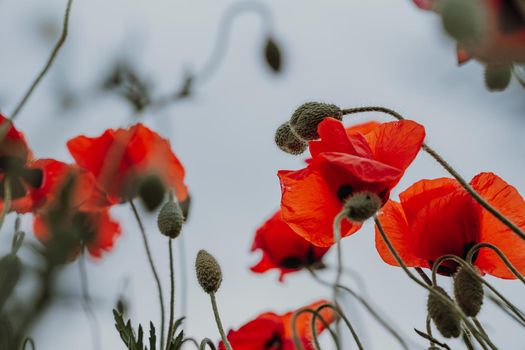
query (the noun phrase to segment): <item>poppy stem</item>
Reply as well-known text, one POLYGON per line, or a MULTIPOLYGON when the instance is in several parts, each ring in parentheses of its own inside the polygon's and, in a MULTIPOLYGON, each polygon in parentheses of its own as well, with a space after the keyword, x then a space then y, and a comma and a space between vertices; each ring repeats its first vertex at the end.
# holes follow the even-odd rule
MULTIPOLYGON (((382 318, 379 314, 366 300, 366 299, 350 288, 344 285, 339 284, 335 286, 345 291, 355 298, 370 314, 373 318, 393 336, 399 343, 404 350, 410 350, 407 344, 403 338, 387 321, 382 318)), ((330 283, 323 280, 316 274, 314 270, 308 268, 308 270, 314 279, 321 284, 326 286, 333 287, 330 283)))
POLYGON ((329 308, 331 309, 339 315, 344 321, 351 333, 354 339, 359 350, 364 350, 364 349, 358 335, 357 334, 350 321, 337 305, 327 304, 325 304, 320 306, 315 310, 318 314, 325 308, 329 308))
POLYGON ((329 324, 323 316, 319 314, 319 312, 310 308, 303 308, 296 311, 292 316, 291 322, 292 326, 292 336, 296 350, 305 350, 297 331, 297 322, 299 316, 305 313, 309 313, 313 315, 311 326, 312 335, 314 343, 316 350, 321 350, 320 344, 318 340, 318 336, 317 327, 315 327, 317 318, 322 322, 325 328, 329 331, 337 349, 340 350, 339 340, 337 334, 331 329, 329 324))
POLYGON ((139 226, 145 249, 149 263, 151 269, 155 280, 158 292, 159 301, 161 314, 161 328, 160 349, 164 348, 164 338, 165 322, 164 299, 160 279, 155 266, 152 256, 147 237, 144 226, 137 210, 137 209, 132 200, 129 201, 132 210, 134 215, 139 226))
POLYGON ((31 337, 27 337, 24 341, 22 345, 22 350, 26 350, 26 349, 29 343, 30 345, 32 350, 36 350, 36 346, 34 341, 31 337))
POLYGON ((517 269, 513 265, 510 261, 505 255, 499 248, 492 244, 483 242, 484 243, 479 243, 472 247, 468 253, 466 259, 468 263, 472 264, 475 255, 477 251, 478 251, 482 248, 488 248, 493 250, 500 258, 508 268, 521 282, 525 284, 525 279, 517 269))
POLYGON ((81 284, 82 296, 83 302, 82 302, 84 311, 88 319, 90 325, 92 338, 93 348, 96 350, 102 349, 102 344, 100 343, 100 339, 99 324, 96 315, 91 307, 91 299, 89 291, 89 284, 87 271, 85 261, 85 255, 84 251, 82 251, 78 261, 80 280, 81 284))
POLYGON ((55 45, 46 63, 41 71, 35 79, 25 94, 19 102, 11 114, 10 121, 13 121, 17 116, 28 100, 36 88, 50 69, 56 58, 58 53, 66 40, 68 34, 70 14, 73 0, 68 0, 63 20, 63 26, 62 33, 59 39, 55 45))
MULTIPOLYGON (((333 228, 334 240, 336 245, 337 261, 337 265, 336 276, 335 281, 333 285, 333 298, 336 305, 338 304, 339 290, 338 285, 340 285, 341 280, 343 272, 342 254, 341 239, 341 223, 345 216, 345 211, 344 209, 339 213, 338 213, 334 219, 333 224, 333 228)), ((337 321, 336 326, 337 332, 339 335, 340 330, 337 321)), ((336 339, 339 342, 339 338, 336 339)), ((338 347, 340 344, 338 343, 338 347)))
MULTIPOLYGON (((495 295, 491 294, 487 295, 488 300, 490 300, 510 317, 515 321, 521 325, 523 327, 525 327, 525 322, 523 321, 512 313, 512 312, 507 309, 509 309, 507 305, 498 299, 495 295)), ((524 313, 520 310, 519 310, 522 314, 524 313)))
POLYGON ((11 207, 12 196, 11 191, 11 185, 10 180, 8 176, 6 176, 4 182, 4 191, 3 206, 2 210, 0 214, 0 229, 2 228, 5 218, 8 212, 10 211, 11 207))
POLYGON ((232 350, 232 347, 228 339, 224 330, 220 316, 217 305, 215 293, 213 292, 209 293, 211 301, 213 311, 216 323, 222 340, 227 350, 232 350))
POLYGON ((170 347, 172 340, 174 329, 173 330, 174 318, 174 311, 175 289, 174 263, 173 254, 172 240, 170 237, 168 242, 169 248, 170 273, 170 313, 168 331, 168 336, 166 344, 166 350, 170 350, 170 347))
POLYGON ((383 240, 386 244, 389 250, 399 265, 404 271, 410 279, 425 289, 434 296, 440 299, 441 302, 447 305, 458 314, 467 327, 473 334, 479 343, 483 345, 483 342, 487 343, 491 349, 497 349, 497 347, 488 339, 476 330, 475 326, 462 311, 455 302, 451 300, 438 291, 433 287, 428 286, 427 284, 419 280, 408 268, 402 259, 390 240, 377 216, 374 216, 374 221, 383 240))
POLYGON ((422 269, 423 268, 417 267, 415 269, 423 280, 430 286, 432 286, 432 282, 431 280, 422 269))
MULTIPOLYGON (((424 142, 422 145, 422 149, 438 162, 448 173, 452 175, 469 194, 484 208, 488 211, 501 222, 512 230, 516 234, 520 237, 525 240, 525 232, 501 213, 476 192, 464 178, 447 162, 434 150, 424 142)), ((345 109, 342 110, 343 115, 355 114, 365 112, 381 112, 392 116, 398 120, 405 120, 405 118, 395 111, 388 108, 376 106, 372 106, 370 107, 361 107, 345 109)))
POLYGON ((207 345, 208 346, 213 350, 216 350, 216 348, 213 342, 208 338, 203 338, 201 342, 199 348, 199 350, 205 350, 207 345))
POLYGON ((521 321, 525 322, 525 315, 514 305, 505 297, 494 287, 482 277, 475 270, 471 265, 462 259, 454 255, 444 255, 436 260, 433 267, 432 274, 432 279, 434 284, 436 284, 437 271, 440 265, 446 261, 449 260, 456 262, 464 268, 468 270, 482 283, 486 285, 490 290, 502 300, 507 306, 521 321))

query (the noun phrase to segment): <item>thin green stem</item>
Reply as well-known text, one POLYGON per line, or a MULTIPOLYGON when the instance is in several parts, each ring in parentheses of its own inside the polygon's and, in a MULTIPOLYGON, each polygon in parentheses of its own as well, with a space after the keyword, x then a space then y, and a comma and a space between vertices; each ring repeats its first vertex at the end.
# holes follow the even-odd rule
POLYGON ((415 269, 416 271, 425 282, 426 283, 430 286, 432 286, 432 282, 431 280, 422 269, 421 267, 416 267, 415 269))
POLYGON ((377 216, 374 216, 374 221, 383 240, 399 265, 407 275, 411 279, 419 285, 431 293, 443 303, 449 306, 452 310, 458 314, 465 324, 472 332, 481 345, 484 341, 493 349, 497 349, 491 342, 478 332, 473 324, 457 305, 457 304, 432 287, 421 281, 415 276, 410 271, 400 256, 385 232, 381 223, 377 216))
POLYGON ((0 229, 1 229, 5 220, 5 218, 10 209, 12 199, 10 179, 7 175, 4 180, 4 191, 3 206, 2 210, 0 214, 0 229))
MULTIPOLYGON (((401 336, 387 321, 382 318, 379 314, 363 297, 353 290, 347 286, 343 285, 336 285, 336 287, 341 289, 347 292, 359 302, 381 326, 385 328, 399 343, 403 349, 407 350, 409 349, 408 345, 401 336)), ((311 269, 308 269, 313 278, 318 282, 323 285, 331 287, 333 286, 330 283, 323 280, 311 269)))
POLYGON ((232 347, 228 339, 224 330, 220 316, 218 309, 216 300, 215 293, 210 293, 210 297, 212 305, 214 315, 217 326, 222 340, 227 350, 232 350, 232 347))
POLYGON ((336 349, 340 350, 340 347, 337 334, 331 329, 329 324, 322 315, 319 314, 319 312, 310 308, 303 308, 296 311, 292 316, 291 322, 292 326, 292 336, 295 346, 297 350, 304 350, 304 347, 297 331, 297 322, 299 316, 305 313, 309 313, 313 315, 311 323, 311 327, 312 335, 316 349, 320 350, 320 344, 318 338, 318 334, 316 324, 318 318, 321 321, 326 329, 330 332, 332 338, 336 346, 336 349))
POLYGON ((68 34, 70 14, 73 0, 68 0, 63 20, 63 26, 62 33, 59 39, 55 45, 46 63, 41 71, 31 85, 25 94, 17 105, 14 110, 11 114, 10 120, 13 121, 17 116, 28 100, 36 88, 50 69, 56 58, 58 53, 66 40, 68 34))
POLYGON ((99 330, 99 324, 96 315, 91 307, 91 299, 89 289, 89 283, 87 271, 85 261, 85 255, 83 251, 79 258, 79 264, 78 262, 82 294, 83 303, 82 303, 84 311, 88 319, 91 331, 92 341, 94 350, 101 350, 103 345, 99 342, 101 338, 99 330))
POLYGON ((169 350, 173 335, 174 329, 173 330, 174 316, 174 311, 175 289, 174 263, 173 254, 172 241, 169 237, 168 241, 169 249, 170 273, 170 314, 168 332, 168 336, 166 344, 166 350, 169 350))
POLYGON ((213 350, 216 350, 216 348, 213 342, 208 338, 203 338, 201 342, 199 348, 199 350, 205 350, 207 345, 208 346, 213 350))
POLYGON ((484 243, 479 243, 472 247, 468 253, 466 259, 468 263, 472 264, 474 255, 478 251, 482 248, 488 248, 492 250, 497 254, 507 267, 521 282, 525 284, 525 279, 523 276, 514 266, 501 250, 493 244, 482 242, 484 243))
MULTIPOLYGON (((452 175, 469 194, 484 208, 488 211, 501 222, 512 230, 512 231, 523 239, 525 239, 525 232, 516 225, 479 195, 461 175, 447 162, 434 150, 425 143, 422 144, 422 149, 438 162, 448 173, 452 175)), ((362 107, 346 109, 342 110, 343 115, 345 115, 366 112, 381 112, 390 115, 399 120, 404 120, 405 118, 398 113, 388 108, 376 106, 370 107, 362 107)))
POLYGON ((364 349, 358 335, 357 334, 351 323, 344 313, 335 305, 327 304, 325 304, 320 306, 316 309, 317 313, 320 313, 322 309, 327 308, 329 308, 336 312, 344 321, 350 331, 359 350, 363 350, 364 349))
MULTIPOLYGON (((523 327, 525 327, 525 322, 523 321, 512 313, 509 309, 507 305, 501 301, 496 296, 492 294, 487 294, 487 298, 491 301, 515 321, 521 325, 523 327)), ((520 310, 519 310, 522 315, 524 313, 520 310)))
POLYGON ((139 227, 143 241, 149 264, 153 274, 158 292, 159 301, 161 314, 161 338, 160 340, 161 344, 160 349, 164 348, 165 324, 165 313, 164 300, 162 288, 159 276, 156 269, 151 252, 145 229, 136 207, 131 199, 129 202, 134 215, 139 227))
POLYGON ((24 341, 22 346, 22 350, 26 350, 28 343, 30 345, 32 350, 36 350, 35 342, 34 341, 31 337, 27 337, 24 341))
MULTIPOLYGON (((333 223, 333 227, 334 241, 336 245, 337 261, 336 276, 335 281, 333 287, 333 299, 335 304, 338 305, 339 293, 339 288, 336 287, 340 284, 343 272, 342 252, 341 239, 341 225, 342 221, 345 217, 345 213, 344 209, 339 213, 338 213, 334 219, 333 223)), ((340 333, 339 324, 337 320, 336 325, 336 330, 338 334, 340 333)), ((336 337, 337 341, 340 341, 339 337, 336 337)), ((338 346, 340 345, 338 342, 338 346)))

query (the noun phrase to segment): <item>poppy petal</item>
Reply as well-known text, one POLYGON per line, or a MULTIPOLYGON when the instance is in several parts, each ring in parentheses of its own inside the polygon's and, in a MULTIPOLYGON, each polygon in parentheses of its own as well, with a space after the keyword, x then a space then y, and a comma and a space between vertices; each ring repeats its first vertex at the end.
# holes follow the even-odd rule
MULTIPOLYGON (((521 228, 525 229, 525 202, 523 198, 515 188, 493 173, 482 173, 474 177, 471 183, 472 187, 484 198, 501 213, 521 228)), ((507 227, 487 211, 483 209, 481 215, 481 233, 480 242, 490 243, 498 247, 518 270, 521 274, 525 274, 525 242, 507 227)), ((492 250, 485 248, 480 250, 474 264, 482 271, 501 278, 510 279, 514 279, 514 276, 502 262, 498 256, 492 250)))

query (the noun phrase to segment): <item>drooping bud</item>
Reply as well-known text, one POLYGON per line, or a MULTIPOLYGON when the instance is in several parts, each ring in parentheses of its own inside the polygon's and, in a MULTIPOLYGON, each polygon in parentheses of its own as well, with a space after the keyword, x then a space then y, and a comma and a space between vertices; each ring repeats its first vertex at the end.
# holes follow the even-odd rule
POLYGON ((184 222, 184 216, 180 206, 178 203, 172 200, 168 200, 162 207, 158 215, 157 220, 158 227, 160 232, 164 235, 169 237, 173 239, 179 236, 184 222))
POLYGON ((360 223, 365 221, 373 216, 381 207, 382 202, 380 198, 377 194, 366 191, 362 191, 364 192, 359 192, 353 195, 345 202, 344 206, 345 214, 351 221, 360 223))
MULTIPOLYGON (((427 305, 428 314, 441 334, 446 338, 456 338, 460 336, 461 332, 461 323, 460 318, 456 311, 438 297, 432 293, 430 293, 428 298, 427 305)), ((433 287, 435 291, 436 291, 452 301, 444 289, 440 287, 433 287)))
POLYGON ((485 83, 489 91, 502 91, 506 89, 510 82, 512 74, 512 69, 510 65, 488 65, 485 69, 485 83))
POLYGON ((272 37, 268 37, 266 41, 264 49, 264 54, 267 65, 271 68, 273 72, 278 73, 280 72, 282 65, 282 58, 281 51, 276 41, 272 37))
POLYGON ((454 277, 454 295, 457 303, 467 316, 474 317, 479 313, 483 302, 484 293, 482 284, 476 275, 477 273, 464 268, 460 267, 454 277))
POLYGON ((483 6, 479 1, 473 0, 443 0, 439 6, 439 11, 441 14, 443 26, 447 33, 459 42, 464 44, 468 44, 474 42, 482 37, 483 33, 486 13, 485 12, 483 6))
POLYGON ((319 137, 317 130, 318 125, 326 118, 331 117, 342 121, 342 111, 338 106, 331 104, 315 102, 309 102, 300 106, 293 114, 290 120, 290 124, 293 131, 301 138, 305 140, 311 140, 318 139, 319 137))
POLYGON ((220 266, 215 258, 205 250, 200 250, 197 255, 195 265, 197 278, 199 283, 203 289, 206 293, 211 294, 215 293, 219 288, 221 284, 222 280, 222 272, 220 266))
POLYGON ((164 198, 165 194, 165 190, 164 185, 158 176, 149 176, 141 181, 139 185, 138 194, 142 201, 145 207, 150 211, 152 211, 159 206, 162 202, 164 198))
POLYGON ((292 131, 289 123, 284 123, 276 130, 275 137, 275 142, 280 149, 285 152, 290 154, 297 155, 303 153, 306 149, 308 145, 297 137, 292 131))

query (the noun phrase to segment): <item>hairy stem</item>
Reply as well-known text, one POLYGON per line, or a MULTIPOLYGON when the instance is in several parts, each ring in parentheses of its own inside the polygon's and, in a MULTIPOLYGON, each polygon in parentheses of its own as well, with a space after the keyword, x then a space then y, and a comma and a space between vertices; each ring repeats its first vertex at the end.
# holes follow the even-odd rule
POLYGON ((169 350, 173 335, 174 329, 173 330, 174 316, 174 311, 175 289, 175 284, 174 267, 173 256, 172 239, 169 239, 169 249, 170 271, 170 313, 168 331, 168 336, 166 344, 166 350, 169 350))
POLYGON ((87 271, 85 263, 85 255, 83 252, 79 258, 79 264, 78 262, 80 277, 82 294, 83 302, 83 308, 86 315, 88 319, 91 331, 93 348, 96 350, 102 350, 101 338, 99 330, 99 324, 95 314, 91 306, 91 299, 89 291, 89 284, 87 271))
POLYGON ((220 316, 218 309, 216 300, 215 293, 210 293, 210 297, 212 305, 212 307, 215 319, 222 341, 227 350, 233 350, 224 330, 220 316))

